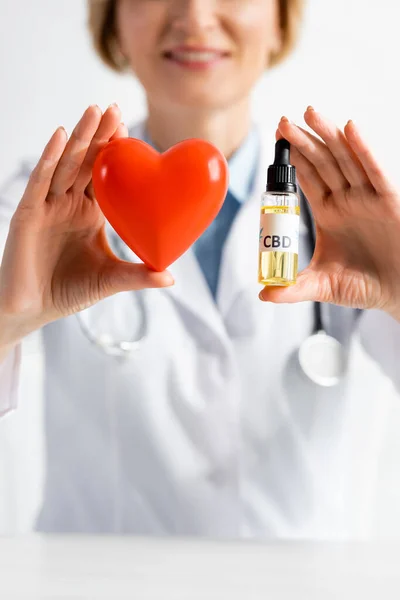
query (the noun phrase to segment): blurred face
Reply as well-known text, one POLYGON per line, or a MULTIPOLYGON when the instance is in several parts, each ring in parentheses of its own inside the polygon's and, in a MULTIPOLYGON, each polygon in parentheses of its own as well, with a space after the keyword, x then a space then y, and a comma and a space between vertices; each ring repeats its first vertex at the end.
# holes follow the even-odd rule
POLYGON ((133 70, 145 89, 150 103, 201 109, 222 109, 247 97, 255 83, 267 66, 270 54, 279 50, 280 44, 279 13, 278 0, 117 0, 117 26, 121 50, 130 63, 133 70))

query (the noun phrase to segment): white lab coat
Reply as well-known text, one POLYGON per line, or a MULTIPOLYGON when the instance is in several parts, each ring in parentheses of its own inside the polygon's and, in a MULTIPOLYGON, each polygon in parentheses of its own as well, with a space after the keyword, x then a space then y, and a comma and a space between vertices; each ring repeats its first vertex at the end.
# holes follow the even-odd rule
MULTIPOLYGON (((10 531, 10 520, 15 530, 65 531, 279 538, 345 538, 369 535, 373 505, 377 455, 381 445, 391 386, 380 365, 400 388, 398 361, 400 346, 400 325, 379 311, 364 312, 358 321, 353 310, 324 305, 323 312, 325 329, 339 337, 348 349, 348 374, 341 384, 329 390, 308 382, 296 364, 296 349, 314 328, 311 302, 283 306, 258 301, 257 266, 259 207, 274 141, 270 135, 262 155, 254 194, 240 210, 223 250, 217 304, 213 300, 191 249, 170 268, 177 284, 172 288, 142 292, 148 315, 147 336, 136 353, 124 362, 108 356, 84 336, 75 315, 43 328, 44 403, 28 409, 33 378, 20 395, 18 409, 0 421, 0 439, 7 450, 0 463, 0 486, 13 501, 0 504, 0 530, 10 531), (18 478, 18 461, 28 460, 29 482, 18 478), (9 475, 9 461, 15 472, 9 475)), ((105 301, 81 315, 84 320, 90 319, 97 333, 115 331, 121 340, 140 326, 135 293, 123 293, 105 301)), ((306 228, 302 225, 300 240, 300 267, 310 261, 306 228)), ((3 216, 20 198, 7 196, 2 198, 3 216)))

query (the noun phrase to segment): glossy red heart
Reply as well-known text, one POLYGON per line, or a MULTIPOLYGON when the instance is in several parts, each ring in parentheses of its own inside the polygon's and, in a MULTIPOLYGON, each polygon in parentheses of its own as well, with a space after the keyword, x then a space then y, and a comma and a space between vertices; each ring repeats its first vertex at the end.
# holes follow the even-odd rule
POLYGON ((183 141, 161 154, 142 141, 130 138, 122 138, 110 142, 98 153, 93 170, 93 184, 96 198, 104 215, 121 238, 146 265, 156 271, 164 270, 183 254, 201 235, 217 215, 223 204, 228 186, 228 168, 226 160, 219 150, 206 141, 194 139, 183 141))

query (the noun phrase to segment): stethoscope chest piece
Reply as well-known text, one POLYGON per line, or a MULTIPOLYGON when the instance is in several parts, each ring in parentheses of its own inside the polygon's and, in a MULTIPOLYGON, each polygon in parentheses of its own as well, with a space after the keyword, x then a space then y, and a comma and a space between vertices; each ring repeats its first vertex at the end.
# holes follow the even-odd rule
POLYGON ((322 331, 318 331, 306 339, 299 348, 298 357, 300 365, 303 371, 309 379, 318 385, 328 387, 337 385, 343 377, 345 373, 345 353, 344 348, 338 340, 322 331))

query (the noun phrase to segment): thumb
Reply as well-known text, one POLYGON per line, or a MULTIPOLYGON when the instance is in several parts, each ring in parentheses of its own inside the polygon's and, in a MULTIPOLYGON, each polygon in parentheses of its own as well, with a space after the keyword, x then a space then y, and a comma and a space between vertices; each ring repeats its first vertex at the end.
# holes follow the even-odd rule
POLYGON ((296 284, 288 287, 284 286, 281 287, 267 286, 260 292, 259 297, 262 301, 267 301, 275 303, 294 303, 306 301, 321 302, 330 302, 330 288, 328 278, 321 272, 316 271, 308 267, 298 275, 296 284))
POLYGON ((110 296, 117 293, 125 291, 139 290, 149 288, 162 288, 174 285, 174 280, 172 276, 168 271, 156 272, 149 269, 146 265, 126 262, 124 261, 113 262, 113 266, 102 273, 100 285, 104 296, 110 296))

